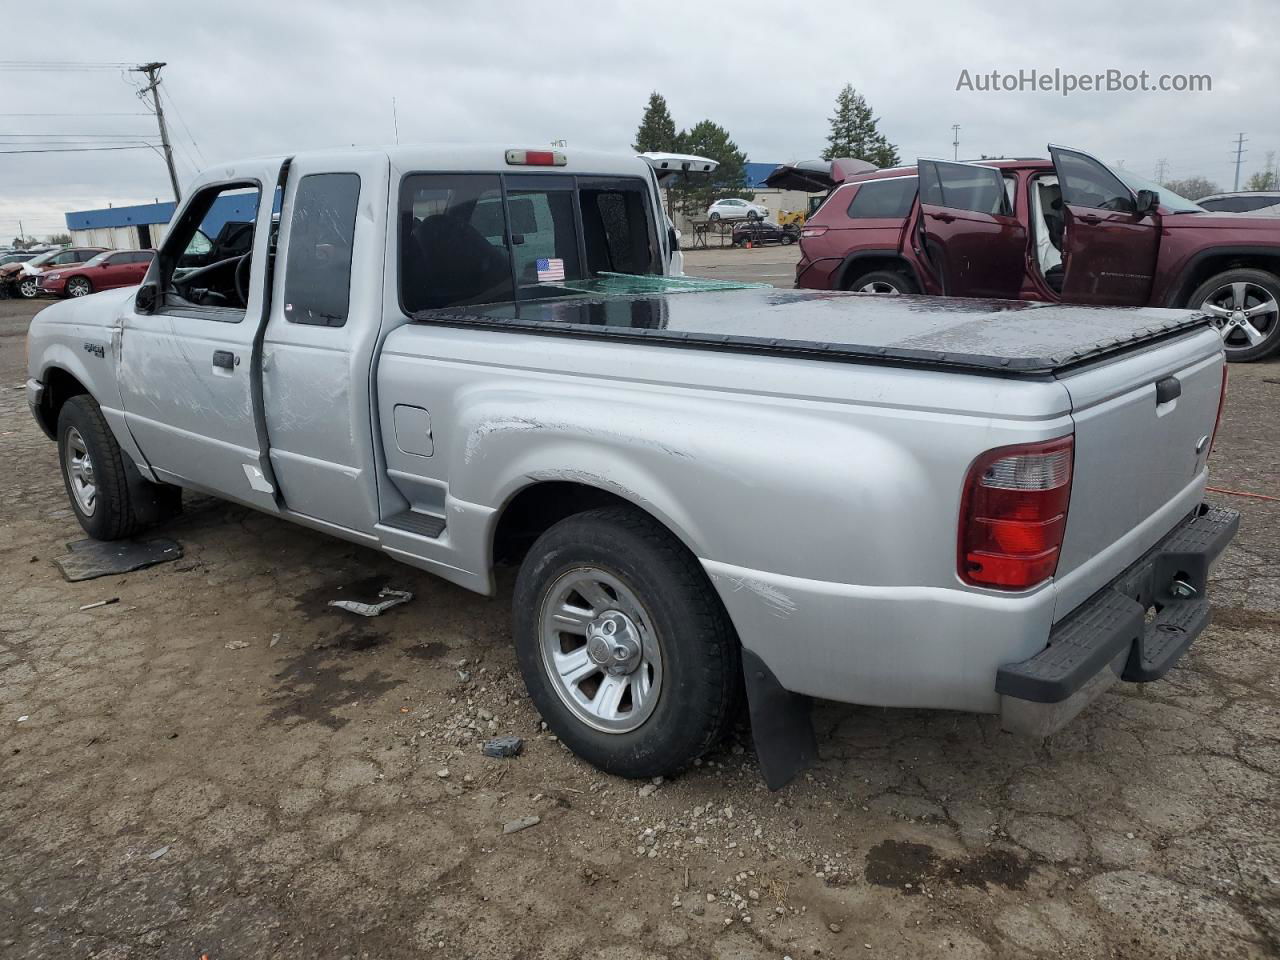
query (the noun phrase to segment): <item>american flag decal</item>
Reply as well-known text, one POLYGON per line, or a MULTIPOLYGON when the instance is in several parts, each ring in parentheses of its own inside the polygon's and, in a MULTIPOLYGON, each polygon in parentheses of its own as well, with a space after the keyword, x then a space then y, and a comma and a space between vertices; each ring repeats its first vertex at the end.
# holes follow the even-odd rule
POLYGON ((539 282, 560 281, 565 280, 564 264, 562 259, 552 258, 541 258, 536 260, 536 274, 539 282))

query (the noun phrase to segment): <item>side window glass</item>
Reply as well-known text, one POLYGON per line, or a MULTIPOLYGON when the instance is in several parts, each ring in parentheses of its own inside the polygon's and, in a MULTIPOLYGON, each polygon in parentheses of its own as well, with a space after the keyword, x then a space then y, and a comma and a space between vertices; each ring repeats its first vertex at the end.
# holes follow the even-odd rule
POLYGON ((162 293, 161 311, 183 313, 194 311, 209 318, 237 322, 243 318, 250 290, 251 254, 261 192, 256 184, 237 184, 223 187, 210 187, 194 196, 166 237, 160 257, 160 289, 162 293))
POLYGON ((1122 182, 1103 165, 1084 155, 1062 151, 1055 151, 1053 157, 1060 183, 1064 202, 1069 205, 1120 212, 1133 212, 1132 196, 1122 182))
POLYGON ((409 313, 452 306, 514 299, 511 270, 503 227, 502 194, 499 176, 482 174, 427 174, 406 177, 402 182, 399 208, 400 288, 403 307, 409 313))
POLYGON ((572 192, 568 190, 512 190, 507 194, 511 220, 511 238, 516 284, 521 288, 582 278, 577 241, 572 192))
POLYGON ((859 219, 901 219, 908 215, 917 190, 918 178, 912 177, 863 182, 857 189, 847 211, 850 218, 859 219))
POLYGON ((921 161, 921 202, 926 204, 993 215, 1010 215, 1004 179, 999 170, 970 164, 940 161, 921 161))
POLYGON ((286 319, 296 323, 341 327, 347 320, 355 224, 360 188, 360 177, 352 172, 305 175, 298 184, 291 217, 285 273, 284 308, 286 319))

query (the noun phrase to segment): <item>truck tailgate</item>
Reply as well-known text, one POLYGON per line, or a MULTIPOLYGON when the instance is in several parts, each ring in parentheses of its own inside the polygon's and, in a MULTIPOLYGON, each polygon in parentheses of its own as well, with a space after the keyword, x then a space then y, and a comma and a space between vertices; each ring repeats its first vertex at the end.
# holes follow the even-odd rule
POLYGON ((1060 377, 1071 397, 1075 434, 1074 468, 1068 519, 1057 575, 1061 590, 1056 617, 1062 617, 1148 549, 1199 502, 1207 476, 1206 466, 1222 388, 1224 365, 1219 337, 1208 330, 1151 345, 1146 349, 1060 377), (1070 574, 1104 552, 1112 555, 1088 576, 1072 578, 1070 574))

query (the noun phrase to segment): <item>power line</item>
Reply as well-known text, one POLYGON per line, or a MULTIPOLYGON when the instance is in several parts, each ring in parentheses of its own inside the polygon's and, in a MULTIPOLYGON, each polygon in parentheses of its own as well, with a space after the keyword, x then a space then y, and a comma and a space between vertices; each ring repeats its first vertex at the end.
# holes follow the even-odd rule
POLYGON ((155 149, 147 144, 137 145, 84 147, 67 147, 32 149, 10 150, 0 150, 0 154, 33 154, 79 152, 100 152, 145 149, 155 149))
POLYGON ((0 113, 0 118, 86 118, 109 117, 152 117, 150 112, 100 112, 98 113, 0 113))
MULTIPOLYGON (((188 139, 200 157, 202 162, 207 165, 207 161, 202 151, 191 132, 189 127, 186 122, 184 116, 178 107, 171 93, 166 90, 163 95, 174 111, 187 135, 188 139)), ((195 169, 195 163, 191 164, 195 169)))
POLYGON ((0 60, 0 71, 40 71, 51 72, 97 70, 116 70, 129 67, 130 63, 122 62, 65 61, 32 61, 0 60))

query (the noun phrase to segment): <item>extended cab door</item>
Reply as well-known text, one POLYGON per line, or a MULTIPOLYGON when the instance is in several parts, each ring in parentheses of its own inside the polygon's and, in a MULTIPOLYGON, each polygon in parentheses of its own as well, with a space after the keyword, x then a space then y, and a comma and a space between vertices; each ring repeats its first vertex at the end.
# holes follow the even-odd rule
POLYGON ((265 424, 260 420, 261 400, 256 379, 261 360, 259 334, 263 323, 274 201, 282 161, 264 161, 221 167, 197 181, 192 187, 117 334, 119 381, 128 426, 141 452, 161 479, 200 489, 268 511, 277 511, 276 489, 266 457, 265 424), (247 252, 208 264, 201 260, 206 238, 227 223, 238 223, 254 237, 247 252))
POLYGON ((1062 195, 1064 220, 1062 299, 1068 302, 1115 305, 1145 305, 1150 297, 1159 244, 1159 214, 1138 214, 1135 194, 1103 163, 1079 151, 1049 146, 1062 195))
POLYGON ((378 341, 382 308, 389 166, 388 157, 339 153, 298 158, 291 165, 282 203, 273 296, 264 339, 263 389, 265 417, 271 444, 270 459, 287 511, 372 536, 378 513, 371 397, 372 359, 378 341))
POLYGON ((1027 240, 1026 228, 1016 219, 1000 170, 975 164, 921 159, 918 163, 920 182, 920 229, 926 255, 940 278, 944 293, 949 296, 1017 298, 1022 284, 1027 240))

